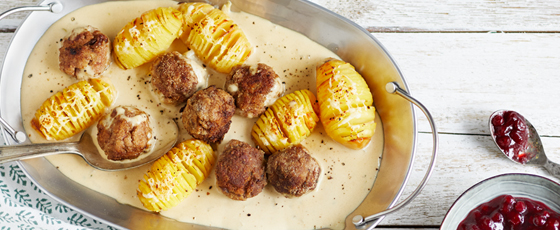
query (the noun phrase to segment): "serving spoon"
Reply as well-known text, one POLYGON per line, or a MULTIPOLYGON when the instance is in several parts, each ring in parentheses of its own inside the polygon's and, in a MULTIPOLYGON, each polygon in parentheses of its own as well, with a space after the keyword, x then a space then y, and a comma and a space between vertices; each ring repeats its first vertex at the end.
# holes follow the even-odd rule
POLYGON ((498 110, 491 114, 489 121, 489 126, 491 135, 494 142, 504 155, 514 162, 522 164, 534 164, 539 165, 545 168, 554 176, 560 178, 560 165, 549 160, 545 154, 543 146, 539 136, 535 128, 527 119, 517 112, 508 110, 498 110), (506 138, 510 138, 509 142, 506 138))
POLYGON ((152 150, 145 156, 141 156, 136 160, 114 161, 104 158, 97 148, 91 135, 86 130, 82 135, 78 142, 63 142, 5 146, 0 147, 0 163, 12 161, 39 157, 63 153, 69 153, 76 154, 82 157, 88 164, 97 169, 107 171, 118 171, 138 167, 156 160, 171 149, 176 143, 178 135, 178 128, 176 123, 172 119, 165 131, 166 132, 174 134, 174 138, 167 138, 159 143, 156 142, 152 150))

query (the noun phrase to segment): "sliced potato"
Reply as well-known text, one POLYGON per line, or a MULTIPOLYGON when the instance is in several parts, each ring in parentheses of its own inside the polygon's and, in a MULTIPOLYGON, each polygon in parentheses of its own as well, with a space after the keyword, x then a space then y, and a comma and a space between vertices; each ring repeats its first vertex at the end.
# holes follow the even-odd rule
POLYGON ((141 65, 151 60, 166 51, 175 39, 181 36, 183 24, 183 14, 179 11, 171 7, 161 7, 156 9, 145 12, 139 17, 128 23, 116 36, 114 42, 113 56, 116 64, 123 69, 130 69, 141 65))
POLYGON ((317 114, 318 108, 315 96, 308 90, 301 90, 284 96, 279 99, 270 107, 260 117, 254 125, 251 132, 252 139, 265 153, 270 154, 288 147, 299 143, 304 139, 309 136, 319 120, 317 114))
POLYGON ((144 179, 140 181, 137 193, 138 197, 144 206, 149 210, 157 212, 164 211, 175 206, 185 198, 192 193, 194 189, 208 177, 216 159, 212 148, 206 143, 199 140, 192 139, 183 142, 174 147, 166 154, 154 162, 150 170, 144 175, 144 179))
POLYGON ((113 85, 106 81, 99 79, 92 79, 85 81, 81 81, 71 85, 47 99, 37 111, 31 122, 32 127, 48 140, 62 140, 72 136, 84 130, 90 126, 102 116, 106 107, 110 106, 116 97, 116 91, 113 85))
POLYGON ((243 31, 233 21, 228 15, 206 3, 184 3, 178 9, 182 11, 186 22, 181 39, 188 47, 192 49, 199 58, 209 66, 223 73, 229 73, 235 66, 243 64, 252 51, 252 47, 243 31))
POLYGON ((320 119, 324 127, 327 134, 336 141, 352 149, 360 149, 365 147, 370 141, 374 133, 376 125, 375 121, 375 109, 373 106, 373 97, 365 81, 352 65, 343 61, 334 59, 329 59, 323 64, 317 67, 317 92, 320 111, 320 119))

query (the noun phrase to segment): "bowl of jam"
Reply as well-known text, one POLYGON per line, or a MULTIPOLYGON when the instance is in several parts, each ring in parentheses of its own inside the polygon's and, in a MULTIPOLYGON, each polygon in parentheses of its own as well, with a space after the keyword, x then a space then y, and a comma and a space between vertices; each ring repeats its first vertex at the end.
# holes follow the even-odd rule
POLYGON ((505 230, 513 229, 518 230, 547 229, 560 230, 560 184, 544 177, 528 174, 504 174, 489 178, 478 183, 467 190, 459 197, 451 207, 442 222, 441 229, 455 229, 459 230, 468 229, 477 229, 484 230, 488 229, 505 230))

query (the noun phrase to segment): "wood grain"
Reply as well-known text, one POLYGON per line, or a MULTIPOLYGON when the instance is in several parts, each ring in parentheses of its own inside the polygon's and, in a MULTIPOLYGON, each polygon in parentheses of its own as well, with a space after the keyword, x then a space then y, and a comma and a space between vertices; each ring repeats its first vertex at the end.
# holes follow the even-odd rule
MULTIPOLYGON (((479 1, 461 0, 449 0, 435 1, 431 0, 409 1, 381 0, 311 0, 311 2, 318 4, 355 22, 371 32, 483 32, 494 31, 517 32, 560 32, 560 1, 554 0, 514 0, 510 1, 502 0, 483 0, 479 1)), ((0 21, 0 31, 12 30, 16 28, 27 13, 18 13, 17 15, 11 16, 5 21, 0 21)), ((1 0, 0 5, 0 12, 13 7, 25 5, 37 5, 41 0, 1 0)))
POLYGON ((434 1, 430 0, 410 1, 380 0, 312 0, 316 3, 354 21, 371 32, 375 31, 394 32, 424 32, 445 31, 449 32, 464 31, 484 32, 491 31, 509 31, 516 32, 523 31, 556 32, 560 31, 560 1, 552 0, 535 1, 531 0, 516 0, 512 1, 500 0, 483 0, 479 1, 463 0, 450 0, 434 1))
MULTIPOLYGON (((376 33, 375 35, 388 50, 399 65, 406 79, 412 94, 429 108, 436 121, 440 132, 455 133, 488 134, 488 118, 493 111, 500 109, 516 110, 525 116, 537 129, 542 136, 560 136, 560 125, 557 121, 560 110, 558 100, 560 96, 560 73, 559 69, 560 57, 560 34, 503 34, 499 33, 481 34, 460 33, 446 34, 432 34, 420 33, 396 34, 376 33)), ((429 132, 429 126, 422 126, 418 130, 429 132)), ((418 112, 418 119, 425 120, 423 113, 418 112)))
MULTIPOLYGON (((19 12, 8 16, 0 21, 0 32, 12 32, 20 25, 22 21, 28 14, 28 12, 19 12)), ((27 6, 38 5, 41 0, 2 0, 0 3, 0 12, 3 12, 9 9, 22 6, 27 6)))
POLYGON ((9 43, 12 37, 13 37, 13 33, 0 33, 0 66, 2 66, 6 52, 8 48, 9 43))
MULTIPOLYGON (((382 222, 382 226, 402 225, 427 226, 440 225, 443 218, 457 197, 473 185, 492 176, 508 173, 527 173, 540 175, 560 183, 560 179, 554 178, 545 170, 536 166, 525 166, 512 162, 501 154, 489 137, 485 136, 457 135, 440 135, 440 149, 435 170, 427 185, 418 197, 402 209, 390 215, 382 222)), ((402 198, 406 197, 416 188, 423 177, 430 160, 431 150, 431 134, 419 134, 417 156, 410 178, 410 184, 406 187, 402 198)), ((552 160, 560 163, 560 154, 554 154, 560 152, 560 141, 556 138, 543 138, 543 144, 547 146, 552 160)))

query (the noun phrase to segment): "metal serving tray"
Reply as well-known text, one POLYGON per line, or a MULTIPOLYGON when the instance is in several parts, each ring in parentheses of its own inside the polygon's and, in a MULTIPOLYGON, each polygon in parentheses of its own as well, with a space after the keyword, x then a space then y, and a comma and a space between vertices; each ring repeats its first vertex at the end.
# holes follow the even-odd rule
MULTIPOLYGON (((374 228, 385 215, 402 207, 413 199, 425 185, 434 167, 437 153, 437 131, 429 113, 418 101, 407 95, 408 87, 399 69, 384 47, 368 32, 356 24, 315 4, 301 0, 232 0, 233 5, 232 10, 240 10, 256 15, 303 34, 334 52, 344 60, 353 64, 366 80, 374 96, 374 102, 383 124, 384 145, 379 173, 369 194, 355 211, 346 217, 346 229, 374 228), (411 172, 416 146, 416 119, 411 102, 418 106, 428 118, 433 132, 433 150, 431 163, 421 183, 411 195, 395 206, 411 172)), ((116 202, 114 199, 91 190, 69 179, 61 173, 45 158, 38 158, 18 162, 22 169, 43 191, 71 208, 115 226, 132 229, 213 229, 208 227, 179 222, 159 215, 116 202)), ((27 60, 35 44, 50 25, 65 15, 83 6, 104 2, 104 0, 45 0, 40 5, 39 9, 54 8, 61 12, 32 12, 17 30, 6 54, 0 77, 0 115, 16 130, 23 130, 21 115, 20 92, 23 71, 27 60)), ((226 2, 222 0, 208 1, 219 6, 226 2)), ((5 143, 16 144, 11 139, 5 143)))

